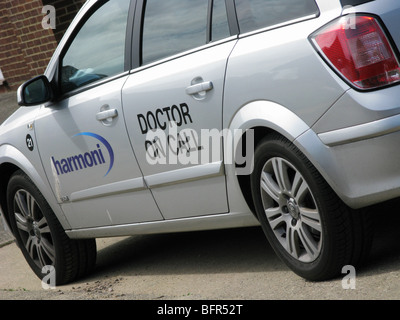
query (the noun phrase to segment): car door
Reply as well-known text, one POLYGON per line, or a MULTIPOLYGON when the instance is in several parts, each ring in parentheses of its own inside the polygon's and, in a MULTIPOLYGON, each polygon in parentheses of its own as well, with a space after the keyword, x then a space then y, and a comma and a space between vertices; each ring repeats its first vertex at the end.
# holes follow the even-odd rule
POLYGON ((227 60, 236 42, 236 37, 230 37, 225 0, 210 1, 206 0, 191 1, 187 0, 148 0, 137 2, 145 14, 138 14, 138 19, 143 19, 137 26, 135 48, 142 59, 138 61, 123 89, 123 100, 125 117, 129 135, 146 182, 150 189, 165 219, 173 219, 228 212, 226 185, 223 160, 222 125, 222 102, 225 71, 227 60))
POLYGON ((67 43, 59 58, 59 72, 56 76, 61 97, 59 101, 42 109, 40 116, 36 119, 35 127, 40 153, 48 178, 72 228, 84 228, 152 221, 163 219, 151 193, 146 186, 126 131, 121 96, 121 90, 128 77, 126 61, 126 35, 130 33, 127 20, 133 16, 133 9, 127 0, 98 1, 94 7, 89 9, 79 29, 67 43))

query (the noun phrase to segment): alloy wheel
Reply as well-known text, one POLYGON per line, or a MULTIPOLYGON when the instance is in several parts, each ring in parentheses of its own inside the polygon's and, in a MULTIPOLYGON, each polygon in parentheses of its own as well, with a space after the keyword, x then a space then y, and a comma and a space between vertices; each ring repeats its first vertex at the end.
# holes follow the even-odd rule
POLYGON ((269 224, 274 234, 286 251, 294 258, 302 262, 310 263, 316 260, 319 256, 321 252, 323 237, 322 227, 320 214, 310 187, 299 171, 289 162, 283 158, 275 157, 268 160, 263 168, 260 181, 261 187, 261 197, 266 217, 269 224))
POLYGON ((14 214, 18 231, 24 246, 30 257, 39 268, 49 265, 55 265, 55 249, 49 225, 43 214, 41 209, 34 197, 27 191, 21 189, 15 193, 14 200, 14 214))

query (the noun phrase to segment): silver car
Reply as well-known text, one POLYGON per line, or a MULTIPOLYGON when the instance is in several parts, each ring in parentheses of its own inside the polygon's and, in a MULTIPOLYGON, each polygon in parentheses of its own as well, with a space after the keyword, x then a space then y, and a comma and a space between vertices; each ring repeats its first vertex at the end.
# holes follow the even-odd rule
POLYGON ((18 102, 22 107, 0 127, 0 201, 2 212, 30 266, 41 279, 50 265, 55 268, 57 284, 65 284, 85 275, 94 268, 96 259, 96 238, 254 226, 261 226, 276 254, 299 276, 315 281, 336 277, 346 265, 358 266, 367 258, 372 239, 371 221, 365 208, 400 196, 400 71, 398 46, 400 42, 400 2, 395 0, 89 0, 77 15, 54 54, 44 75, 28 81, 18 89, 18 102))

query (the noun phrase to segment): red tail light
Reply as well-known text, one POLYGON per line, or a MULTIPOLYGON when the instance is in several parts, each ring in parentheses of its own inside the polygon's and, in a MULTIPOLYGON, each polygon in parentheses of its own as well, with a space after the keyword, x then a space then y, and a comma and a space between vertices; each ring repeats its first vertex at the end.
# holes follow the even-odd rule
POLYGON ((375 18, 368 16, 353 16, 343 17, 333 22, 312 36, 313 41, 319 50, 336 70, 352 84, 357 88, 365 90, 370 89, 375 89, 395 83, 400 82, 400 65, 386 35, 379 23, 375 18))

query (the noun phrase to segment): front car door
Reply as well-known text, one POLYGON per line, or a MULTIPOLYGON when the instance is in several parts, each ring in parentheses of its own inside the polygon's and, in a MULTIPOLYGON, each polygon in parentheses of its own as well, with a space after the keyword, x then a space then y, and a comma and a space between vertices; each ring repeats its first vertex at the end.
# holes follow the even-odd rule
POLYGON ((37 139, 40 143, 38 147, 48 178, 72 228, 74 229, 161 220, 163 219, 155 202, 145 183, 126 131, 121 96, 121 90, 128 77, 129 69, 126 45, 131 45, 126 36, 130 34, 128 19, 133 19, 135 0, 131 8, 128 0, 98 1, 95 6, 88 9, 78 32, 67 41, 59 58, 58 71, 55 76, 62 99, 43 109, 35 124, 37 139))
POLYGON ((123 89, 123 100, 125 117, 130 138, 146 181, 165 219, 173 219, 228 212, 226 182, 224 173, 222 131, 222 106, 225 71, 227 60, 236 42, 236 37, 230 37, 225 0, 200 0, 194 1, 184 0, 138 1, 138 6, 145 12, 136 17, 143 22, 137 24, 141 30, 134 47, 141 59, 133 70, 123 89))

